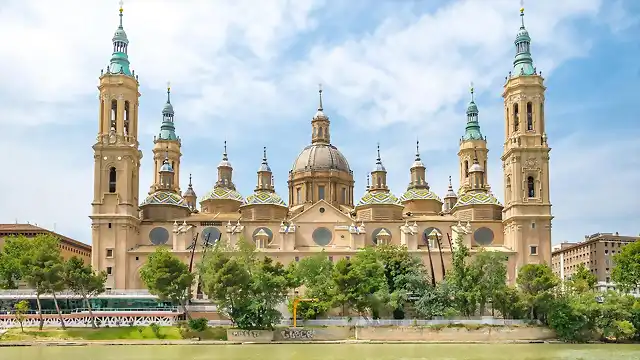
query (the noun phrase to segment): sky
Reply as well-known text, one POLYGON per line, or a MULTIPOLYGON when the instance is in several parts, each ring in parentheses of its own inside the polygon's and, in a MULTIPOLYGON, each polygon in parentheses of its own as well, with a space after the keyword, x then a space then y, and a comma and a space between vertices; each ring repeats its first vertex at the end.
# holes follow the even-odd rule
MULTIPOLYGON (((212 188, 225 139, 238 190, 247 197, 255 186, 263 149, 266 145, 278 193, 287 199, 287 174, 300 151, 311 141, 311 118, 316 112, 318 83, 323 85, 324 108, 331 121, 332 142, 347 158, 354 173, 357 199, 364 193, 367 173, 374 167, 378 141, 391 190, 399 197, 409 183, 409 171, 418 138, 429 185, 443 197, 450 174, 458 186, 457 150, 465 125, 470 82, 474 83, 481 127, 489 143, 489 182, 498 199, 503 200, 500 156, 504 139, 501 90, 515 55, 514 39, 520 25, 519 0, 180 0, 127 0, 124 5, 124 26, 129 38, 129 59, 140 80, 140 140, 143 153, 140 190, 143 199, 153 178, 152 155, 153 136, 159 132, 167 81, 171 81, 176 130, 182 141, 181 184, 185 187, 191 172, 196 193, 201 196, 212 188)), ((98 76, 108 63, 112 52, 111 38, 118 24, 118 1, 46 0, 0 0, 0 28, 5 45, 0 48, 0 124, 3 136, 0 143, 4 176, 0 176, 0 223, 32 223, 89 243, 93 174, 92 146, 98 129, 98 76)), ((637 98, 640 75, 640 2, 629 0, 532 0, 525 4, 525 24, 531 36, 534 64, 546 79, 546 127, 551 151, 551 199, 553 206, 552 242, 577 241, 594 232, 640 233, 640 149, 637 98)))

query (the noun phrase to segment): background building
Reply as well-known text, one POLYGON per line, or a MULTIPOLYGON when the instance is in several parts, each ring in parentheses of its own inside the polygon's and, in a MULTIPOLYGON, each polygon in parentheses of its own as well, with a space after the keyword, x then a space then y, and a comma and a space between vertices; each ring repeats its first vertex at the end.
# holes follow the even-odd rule
MULTIPOLYGON (((617 233, 598 233, 585 236, 584 241, 573 243, 564 242, 553 247, 552 258, 552 268, 555 274, 559 276, 562 280, 568 280, 577 269, 579 264, 583 264, 588 269, 597 277, 597 289, 602 291, 615 289, 615 285, 611 280, 611 271, 615 265, 613 258, 615 254, 619 253, 624 246, 635 241, 640 241, 640 237, 626 236, 621 236, 617 233)), ((640 295, 637 288, 633 294, 640 295)))
POLYGON ((384 165, 384 146, 371 144, 372 169, 362 199, 354 199, 354 175, 346 158, 334 144, 348 139, 332 133, 329 116, 325 113, 320 89, 317 109, 311 118, 309 132, 311 141, 295 159, 288 175, 287 204, 276 190, 266 148, 256 148, 256 189, 246 197, 237 191, 233 179, 232 153, 224 142, 215 184, 199 200, 190 179, 185 191, 180 187, 182 139, 176 133, 177 118, 168 87, 166 102, 162 108, 159 134, 153 140, 154 180, 147 195, 140 200, 139 170, 142 159, 138 135, 139 83, 128 58, 129 41, 123 26, 123 12, 120 8, 120 23, 113 37, 113 52, 109 66, 100 74, 98 134, 94 146, 94 195, 92 203, 92 265, 108 273, 107 288, 132 289, 143 288, 138 271, 147 258, 159 246, 167 247, 186 262, 200 259, 205 243, 212 244, 221 239, 233 245, 243 238, 255 241, 258 250, 285 264, 325 249, 331 260, 347 258, 363 247, 381 244, 401 244, 433 266, 434 275, 439 281, 450 262, 452 243, 459 235, 472 250, 482 247, 509 255, 508 278, 513 282, 518 267, 528 263, 549 263, 551 259, 551 205, 549 197, 549 157, 544 112, 545 91, 544 80, 534 67, 530 49, 531 40, 523 21, 514 41, 516 55, 503 88, 505 133, 503 154, 504 206, 495 198, 487 181, 488 140, 481 133, 478 107, 471 91, 459 147, 459 186, 456 194, 451 179, 443 199, 429 186, 426 166, 421 157, 417 143, 414 164, 407 170, 409 181, 406 191, 398 197, 387 186, 387 171, 384 165))
POLYGON ((60 247, 62 256, 66 260, 74 256, 81 258, 86 264, 90 264, 92 247, 91 246, 76 240, 67 237, 52 231, 30 224, 0 224, 0 249, 2 249, 6 238, 12 236, 19 236, 34 237, 39 234, 49 234, 57 237, 60 241, 60 247))

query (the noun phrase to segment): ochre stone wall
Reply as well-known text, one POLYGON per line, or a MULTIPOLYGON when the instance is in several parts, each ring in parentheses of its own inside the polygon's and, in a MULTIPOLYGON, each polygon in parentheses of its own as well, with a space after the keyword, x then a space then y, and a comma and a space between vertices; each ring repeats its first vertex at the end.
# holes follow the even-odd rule
POLYGON ((477 329, 469 329, 462 327, 446 327, 442 328, 418 327, 367 327, 356 329, 356 340, 392 341, 466 341, 493 342, 519 340, 549 340, 555 338, 555 334, 550 329, 539 327, 485 327, 477 329))

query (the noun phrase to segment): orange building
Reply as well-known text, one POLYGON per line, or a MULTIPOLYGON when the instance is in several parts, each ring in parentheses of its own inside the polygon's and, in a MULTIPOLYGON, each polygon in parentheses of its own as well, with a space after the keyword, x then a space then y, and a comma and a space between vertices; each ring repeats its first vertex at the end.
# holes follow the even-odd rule
POLYGON ((81 242, 67 237, 49 230, 30 224, 0 224, 0 250, 3 247, 5 238, 12 236, 17 236, 22 235, 30 238, 40 234, 49 234, 59 238, 62 257, 66 260, 74 256, 81 258, 87 264, 91 264, 91 253, 92 249, 90 245, 81 242))

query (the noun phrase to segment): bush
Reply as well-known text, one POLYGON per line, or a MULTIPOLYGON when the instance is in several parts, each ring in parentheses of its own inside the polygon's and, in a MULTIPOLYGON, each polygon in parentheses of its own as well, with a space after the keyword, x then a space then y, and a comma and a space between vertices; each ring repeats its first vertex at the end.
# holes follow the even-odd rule
POLYGON ((200 318, 196 319, 192 319, 188 321, 188 325, 189 329, 190 329, 197 332, 201 332, 206 330, 208 326, 208 320, 204 318, 200 318))
POLYGON ((162 338, 161 334, 160 333, 160 326, 155 323, 151 323, 149 326, 151 329, 154 335, 158 338, 162 338))

